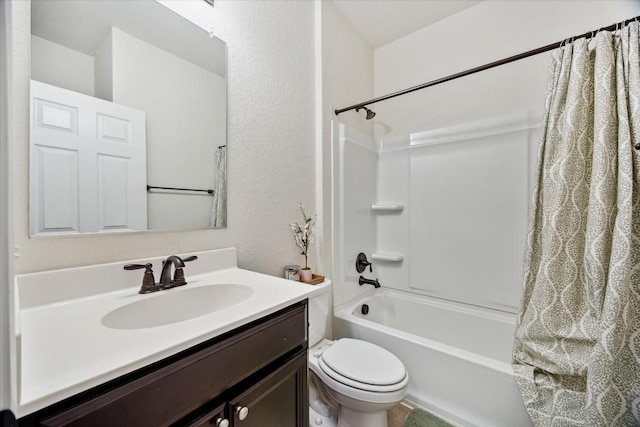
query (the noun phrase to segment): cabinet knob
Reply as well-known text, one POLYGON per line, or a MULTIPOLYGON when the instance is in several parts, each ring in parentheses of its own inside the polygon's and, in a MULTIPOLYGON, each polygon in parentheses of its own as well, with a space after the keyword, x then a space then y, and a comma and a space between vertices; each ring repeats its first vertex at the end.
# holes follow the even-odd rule
POLYGON ((236 408, 236 413, 240 421, 244 420, 247 417, 249 413, 249 408, 240 406, 236 408))
POLYGON ((218 427, 229 427, 229 420, 221 418, 217 418, 215 421, 215 426, 218 427))

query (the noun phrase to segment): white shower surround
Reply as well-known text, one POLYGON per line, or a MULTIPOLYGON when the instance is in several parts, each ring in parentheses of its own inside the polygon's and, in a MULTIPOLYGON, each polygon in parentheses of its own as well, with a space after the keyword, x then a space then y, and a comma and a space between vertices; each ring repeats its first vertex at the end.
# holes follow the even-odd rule
POLYGON ((375 272, 383 286, 510 312, 517 312, 521 289, 522 259, 526 229, 529 196, 539 137, 540 116, 530 112, 519 112, 504 116, 421 132, 381 142, 377 171, 377 203, 396 203, 405 207, 401 212, 376 214, 376 253, 393 253, 400 262, 382 261, 374 263, 375 272))
MULTIPOLYGON (((378 215, 375 250, 406 254, 404 263, 374 264, 374 272, 383 286, 416 292, 411 285, 427 287, 426 280, 422 281, 405 266, 411 261, 412 215, 410 182, 412 162, 409 135, 427 129, 434 129, 522 112, 541 116, 545 91, 546 54, 531 58, 375 105, 376 117, 376 137, 386 139, 386 152, 378 153, 376 203, 403 203, 408 215, 378 215)), ((486 1, 380 48, 374 50, 374 96, 380 96, 547 44, 556 40, 626 19, 640 13, 640 2, 614 0, 581 2, 579 8, 574 1, 530 1, 514 2, 486 1)), ((450 419, 465 425, 530 425, 530 421, 501 423, 488 422, 480 412, 470 415, 465 407, 456 407, 456 399, 466 396, 470 387, 477 387, 470 398, 487 399, 497 402, 494 415, 515 410, 524 411, 515 383, 511 377, 482 363, 483 357, 471 358, 464 346, 446 345, 429 335, 425 338, 400 327, 391 327, 358 318, 352 314, 354 303, 350 306, 337 306, 334 328, 338 334, 348 334, 386 346, 404 360, 413 376, 410 393, 418 403, 444 415, 450 410, 450 419), (506 381, 513 393, 506 398, 497 394, 504 391, 500 381, 506 381), (439 379, 443 381, 438 391, 432 383, 439 379), (424 391, 425 402, 414 396, 424 391), (486 382, 479 380, 493 377, 502 379, 486 382)), ((431 297, 412 294, 411 298, 424 302, 428 315, 421 314, 409 319, 411 327, 430 326, 433 331, 457 332, 461 329, 471 337, 478 333, 473 322, 467 329, 452 321, 455 311, 432 310, 431 297), (430 316, 441 316, 441 320, 428 323, 422 319, 430 316)), ((510 311, 517 309, 517 295, 511 287, 509 296, 489 299, 493 306, 510 311)), ((480 289, 486 284, 476 280, 466 284, 480 289)), ((458 256, 458 270, 465 269, 465 258, 458 256)), ((466 286, 458 280, 450 282, 453 287, 466 286)), ((344 238, 350 241, 359 237, 348 233, 344 238)), ((344 286, 349 289, 355 287, 347 281, 344 286)), ((334 288, 339 286, 334 275, 334 288)), ((501 297, 498 290, 492 296, 501 297)), ((440 135, 442 142, 448 136, 440 135)))
POLYGON ((515 322, 514 315, 388 289, 378 289, 367 293, 358 299, 335 308, 334 337, 353 337, 374 343, 393 352, 404 364, 410 375, 408 400, 462 426, 523 427, 532 425, 518 391, 510 363, 510 358, 515 322), (369 315, 360 314, 363 303, 369 305, 369 315))
MULTIPOLYGON (((530 169, 533 163, 539 118, 526 112, 490 120, 419 133, 377 144, 366 136, 338 125, 334 130, 334 255, 335 337, 354 337, 379 344, 397 355, 405 363, 411 379, 409 397, 415 403, 463 426, 499 426, 530 425, 509 364, 515 324, 515 309, 521 288, 519 279, 520 259, 504 260, 511 265, 495 273, 495 264, 490 266, 464 264, 457 258, 439 260, 440 264, 460 263, 457 269, 440 268, 426 257, 438 256, 439 241, 416 241, 414 227, 420 227, 411 216, 430 214, 430 204, 441 203, 438 195, 426 197, 414 188, 428 187, 429 182, 412 183, 431 168, 441 168, 442 153, 453 156, 455 162, 443 165, 450 168, 459 160, 456 156, 468 157, 467 151, 486 149, 517 169, 517 205, 513 210, 491 200, 483 203, 488 210, 481 219, 494 222, 494 208, 508 211, 516 224, 525 223, 530 169), (383 288, 374 292, 369 286, 359 286, 354 264, 356 255, 361 251, 373 258, 373 271, 361 273, 367 278, 379 278, 383 288), (365 318, 354 315, 364 301, 371 306, 371 313, 365 318), (425 163, 420 160, 433 155, 438 161, 425 163), (393 209, 372 209, 372 205, 393 206, 393 209), (443 294, 449 285, 456 293, 443 294), (424 270, 430 261, 433 265, 429 271, 424 270), (484 279, 473 280, 473 273, 484 279), (447 301, 459 297, 461 302, 447 301), (430 285, 440 281, 439 288, 430 285)), ((524 229, 520 236, 505 243, 508 251, 519 252, 523 249, 524 229)), ((470 256, 482 256, 482 251, 502 254, 500 244, 476 247, 470 256)), ((490 188, 505 177, 493 171, 485 184, 490 188)), ((432 222, 431 227, 450 227, 446 214, 441 222, 432 222)), ((454 222, 460 206, 453 205, 449 214, 454 222)), ((447 179, 458 179, 464 191, 465 182, 454 174, 447 179)), ((494 228, 498 232, 505 234, 498 221, 494 228)), ((463 237, 457 246, 467 251, 463 237)), ((511 179, 511 172, 506 171, 506 179, 511 179)), ((454 197, 465 198, 463 191, 454 197)), ((477 169, 482 172, 481 160, 477 169)))

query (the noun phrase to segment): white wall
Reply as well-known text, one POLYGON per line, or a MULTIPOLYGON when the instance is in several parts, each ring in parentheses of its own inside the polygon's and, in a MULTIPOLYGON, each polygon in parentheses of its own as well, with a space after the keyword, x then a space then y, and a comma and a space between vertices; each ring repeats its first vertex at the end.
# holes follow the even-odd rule
MULTIPOLYGON (((322 1, 322 50, 323 110, 329 119, 324 123, 327 137, 330 133, 329 128, 331 119, 336 117, 333 110, 357 103, 373 96, 373 48, 362 38, 332 1, 322 1)), ((365 120, 363 112, 350 111, 337 116, 338 121, 350 128, 366 135, 373 136, 373 121, 365 120)))
POLYGON ((409 136, 395 141, 396 145, 406 148, 401 150, 387 151, 380 152, 377 173, 377 203, 400 204, 404 206, 402 213, 393 213, 376 216, 376 228, 377 232, 376 251, 401 254, 405 257, 401 263, 376 263, 375 268, 382 286, 403 289, 407 289, 410 282, 409 277, 410 248, 411 236, 409 207, 410 195, 411 160, 409 154, 409 136))
MULTIPOLYGON (((377 147, 373 138, 343 125, 339 125, 334 139, 334 179, 335 183, 334 204, 334 285, 333 290, 334 306, 342 304, 369 290, 369 285, 359 286, 359 278, 361 273, 357 272, 355 265, 357 255, 362 251, 371 262, 371 255, 376 249, 376 219, 370 207, 376 203, 376 179, 378 159, 377 147)), ((377 266, 374 262, 373 273, 367 270, 361 274, 366 278, 375 279, 378 273, 377 266)))
MULTIPOLYGON (((374 92, 377 97, 533 49, 620 21, 640 14, 640 2, 636 1, 486 1, 375 50, 374 57, 374 92)), ((521 111, 538 112, 542 110, 546 88, 546 66, 548 53, 532 57, 376 104, 376 138, 397 136, 521 111)))
MULTIPOLYGON (((315 66, 313 53, 314 19, 312 2, 268 1, 248 1, 238 2, 217 0, 215 10, 201 0, 180 0, 174 5, 205 29, 213 25, 216 35, 228 42, 228 94, 229 98, 228 143, 228 203, 228 229, 174 232, 154 232, 123 235, 70 237, 30 239, 28 233, 28 165, 30 46, 30 24, 29 1, 12 1, 10 23, 2 22, 11 32, 9 68, 11 75, 11 125, 8 152, 12 153, 10 167, 13 171, 11 187, 1 195, 9 197, 13 224, 11 233, 2 233, 2 243, 12 234, 19 254, 8 268, 20 273, 216 248, 237 246, 240 267, 280 276, 284 264, 301 261, 287 223, 299 219, 298 201, 304 203, 310 213, 314 211, 315 180, 314 153, 314 78, 315 66)), ((7 320, 12 311, 10 284, 4 282, 0 296, 0 339, 11 330, 7 320)), ((14 397, 5 395, 10 385, 4 374, 16 371, 5 367, 14 352, 2 342, 0 358, 2 365, 0 405, 14 397)), ((0 253, 5 259, 9 256, 3 249, 0 253)))
POLYGON ((11 227, 11 215, 10 202, 11 196, 10 179, 12 170, 10 160, 11 148, 8 143, 12 126, 11 121, 11 89, 8 62, 12 47, 10 39, 10 31, 12 19, 12 4, 8 2, 0 2, 0 411, 12 407, 12 376, 14 359, 10 356, 14 353, 14 342, 10 334, 13 324, 13 308, 11 302, 13 298, 13 292, 11 287, 13 268, 10 257, 13 231, 11 227))
POLYGON ((14 176, 13 212, 15 220, 15 243, 20 246, 21 256, 14 264, 18 273, 232 246, 237 246, 240 267, 281 276, 283 265, 302 262, 288 226, 289 222, 299 220, 298 202, 302 202, 309 212, 315 212, 314 119, 314 2, 264 1, 216 1, 215 8, 200 0, 186 1, 172 3, 184 14, 204 28, 213 26, 215 35, 228 43, 228 163, 228 229, 178 232, 153 232, 124 235, 38 238, 30 239, 28 235, 28 148, 29 10, 29 2, 17 1, 13 3, 20 18, 14 32, 14 43, 19 49, 12 58, 14 78, 14 117, 15 131, 12 139, 14 176))
MULTIPOLYGON (((147 184, 157 186, 202 189, 214 189, 216 180, 215 153, 217 147, 226 143, 226 79, 117 29, 112 28, 112 50, 113 102, 142 110, 146 113, 147 145, 147 184)), ((205 193, 190 194, 160 191, 148 193, 148 227, 153 230, 203 228, 209 227, 213 197, 205 193)))
MULTIPOLYGON (((547 53, 513 63, 377 104, 376 136, 383 139, 378 178, 378 198, 382 201, 403 203, 406 207, 402 215, 379 216, 377 250, 405 253, 404 263, 380 265, 381 284, 388 286, 516 312, 521 286, 521 263, 525 234, 528 193, 531 189, 531 168, 536 158, 538 132, 531 128, 540 123, 546 89, 547 53), (426 140, 455 140, 424 148, 409 148, 409 135, 425 131, 438 130, 426 140), (514 115, 527 124, 517 132, 502 134, 514 115), (493 126, 499 134, 480 136, 493 126), (502 163, 491 162, 500 156, 502 163), (469 123, 476 131, 469 133, 469 123), (489 151, 490 158, 481 159, 489 151)), ((383 95, 529 50, 640 14, 640 2, 620 1, 516 1, 486 1, 378 49, 374 53, 375 96, 383 95)))
POLYGON ((85 54, 36 36, 31 36, 32 61, 31 72, 32 79, 42 82, 91 96, 94 96, 94 57, 85 54))
MULTIPOLYGON (((322 216, 325 220, 320 230, 319 248, 322 252, 322 263, 323 271, 332 278, 335 302, 343 301, 358 287, 357 282, 347 280, 344 269, 346 262, 344 255, 334 263, 335 254, 332 249, 333 244, 342 244, 332 240, 332 233, 338 225, 331 214, 339 207, 333 206, 332 193, 332 170, 338 166, 332 159, 332 122, 345 124, 351 130, 356 131, 371 138, 373 134, 373 122, 365 120, 364 113, 348 112, 336 117, 333 110, 373 97, 373 49, 354 29, 332 1, 322 1, 317 3, 321 34, 317 36, 321 44, 321 80, 319 84, 322 95, 319 108, 321 112, 321 132, 322 144, 319 148, 318 155, 321 159, 321 170, 316 179, 322 183, 322 192, 317 196, 322 202, 322 216)), ((356 252, 345 255, 355 260, 356 252)), ((344 233, 339 233, 338 238, 344 237, 344 233)), ((368 173, 374 173, 375 165, 368 173)))
POLYGON ((110 28, 108 33, 104 38, 94 54, 94 91, 96 97, 109 101, 113 101, 113 63, 112 52, 113 48, 112 43, 112 33, 110 28))

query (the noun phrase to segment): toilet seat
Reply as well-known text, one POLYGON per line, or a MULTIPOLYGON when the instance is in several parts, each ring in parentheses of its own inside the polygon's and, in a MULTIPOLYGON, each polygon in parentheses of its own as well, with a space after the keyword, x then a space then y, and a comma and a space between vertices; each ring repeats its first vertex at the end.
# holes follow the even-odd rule
POLYGON ((382 393, 387 393, 396 391, 404 388, 408 381, 402 381, 398 383, 382 386, 374 385, 356 381, 343 376, 331 370, 331 368, 326 365, 321 358, 318 362, 320 368, 324 374, 343 385, 356 389, 369 392, 382 393))
MULTIPOLYGON (((374 375, 367 379, 361 374, 349 374, 355 378, 360 378, 364 381, 359 381, 341 374, 328 365, 324 359, 325 353, 338 344, 346 340, 346 344, 340 344, 336 349, 328 354, 330 363, 344 371, 345 366, 338 364, 336 359, 343 360, 342 356, 359 360, 369 355, 358 352, 363 349, 359 344, 365 341, 346 339, 341 339, 328 346, 322 346, 321 350, 310 352, 309 366, 328 387, 351 398, 365 402, 378 403, 387 403, 398 402, 407 395, 408 376, 404 367, 397 357, 378 346, 368 343, 372 347, 364 346, 373 352, 384 360, 397 368, 396 361, 401 367, 400 371, 403 375, 399 382, 381 385, 369 383, 374 382, 390 382, 381 380, 382 377, 374 375), (356 341, 355 348, 353 344, 348 341, 356 341), (389 353, 383 357, 379 355, 389 353)), ((397 369, 392 369, 389 377, 393 380, 399 376, 397 369)), ((381 366, 377 366, 375 371, 382 371, 381 366)))
POLYGON ((369 342, 348 338, 344 338, 337 341, 323 352, 318 360, 320 368, 330 377, 346 385, 363 390, 375 392, 392 392, 402 388, 406 385, 407 376, 405 367, 397 357, 385 349, 369 342))

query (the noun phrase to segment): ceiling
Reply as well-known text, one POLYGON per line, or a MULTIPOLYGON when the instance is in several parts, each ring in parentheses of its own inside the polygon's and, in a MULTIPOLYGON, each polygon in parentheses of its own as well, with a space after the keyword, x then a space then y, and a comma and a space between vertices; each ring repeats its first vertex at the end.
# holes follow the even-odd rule
POLYGON ((365 40, 369 42, 374 49, 389 43, 479 3, 482 0, 333 0, 336 5, 365 40))

